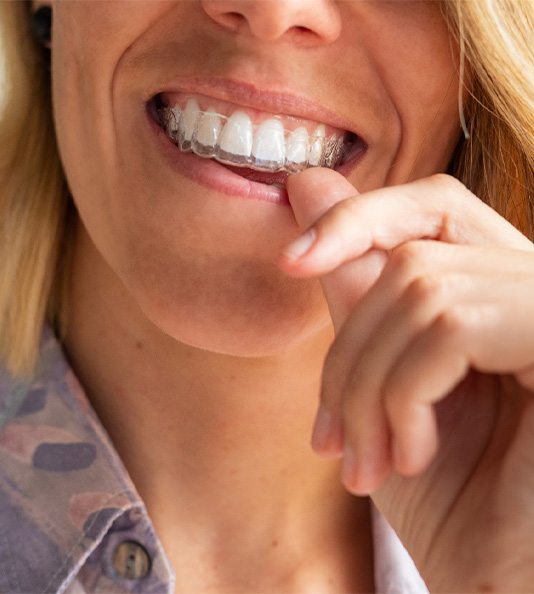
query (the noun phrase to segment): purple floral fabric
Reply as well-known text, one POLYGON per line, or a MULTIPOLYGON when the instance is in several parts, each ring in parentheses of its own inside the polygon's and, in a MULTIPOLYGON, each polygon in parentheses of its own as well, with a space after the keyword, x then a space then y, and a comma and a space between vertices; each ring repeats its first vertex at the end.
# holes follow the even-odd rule
MULTIPOLYGON (((13 377, 0 366, 0 594, 68 594, 121 593, 175 594, 175 575, 142 501, 111 441, 68 363, 61 347, 50 327, 45 324, 41 338, 39 365, 33 378, 27 382, 13 377), (148 555, 151 569, 141 578, 122 577, 114 570, 113 555, 119 545, 129 541, 140 544, 148 555)), ((429 594, 412 561, 391 528, 372 505, 375 546, 375 578, 377 591, 386 594, 429 594)))

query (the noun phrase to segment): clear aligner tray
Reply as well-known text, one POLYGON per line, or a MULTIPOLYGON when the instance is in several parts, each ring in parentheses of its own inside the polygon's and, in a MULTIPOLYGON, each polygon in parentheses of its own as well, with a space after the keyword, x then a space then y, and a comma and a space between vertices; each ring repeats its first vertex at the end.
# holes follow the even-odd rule
POLYGON ((157 110, 160 122, 170 139, 184 152, 192 152, 201 157, 212 158, 229 165, 245 167, 261 171, 294 173, 312 167, 319 166, 333 168, 340 163, 345 151, 345 138, 332 135, 328 138, 323 135, 311 135, 302 133, 303 128, 291 131, 286 130, 280 125, 275 132, 275 137, 279 142, 279 159, 273 160, 262 159, 253 154, 262 151, 254 150, 254 140, 261 125, 252 125, 252 133, 249 125, 237 131, 234 126, 233 135, 238 134, 237 143, 248 148, 241 155, 223 150, 219 144, 224 126, 230 118, 212 111, 197 111, 194 122, 185 120, 184 112, 165 106, 157 110))

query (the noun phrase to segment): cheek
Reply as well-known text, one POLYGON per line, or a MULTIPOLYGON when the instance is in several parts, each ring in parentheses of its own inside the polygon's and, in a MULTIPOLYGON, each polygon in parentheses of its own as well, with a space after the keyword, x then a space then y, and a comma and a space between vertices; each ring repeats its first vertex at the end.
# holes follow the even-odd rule
POLYGON ((439 9, 439 2, 400 2, 375 2, 360 30, 365 36, 365 42, 370 49, 370 57, 398 114, 402 131, 401 140, 388 183, 401 183, 440 171, 444 171, 459 138, 460 130, 458 108, 458 96, 459 80, 458 74, 459 56, 458 49, 450 35, 443 17, 439 9))
POLYGON ((102 235, 100 242, 113 243, 112 232, 105 239, 103 219, 109 219, 113 202, 111 198, 121 187, 121 164, 116 139, 116 122, 112 103, 115 73, 128 47, 150 27, 152 22, 162 18, 173 2, 96 2, 92 0, 79 0, 75 2, 57 2, 54 8, 54 50, 52 54, 52 92, 54 117, 58 146, 67 181, 81 216, 88 226, 102 235))
POLYGON ((58 147, 67 181, 78 211, 88 228, 96 230, 96 242, 102 243, 103 220, 106 216, 108 197, 113 187, 117 162, 113 127, 109 111, 110 80, 117 57, 121 40, 112 37, 105 43, 108 10, 105 2, 80 2, 58 2, 54 24, 54 50, 52 54, 52 88, 53 110, 58 147))

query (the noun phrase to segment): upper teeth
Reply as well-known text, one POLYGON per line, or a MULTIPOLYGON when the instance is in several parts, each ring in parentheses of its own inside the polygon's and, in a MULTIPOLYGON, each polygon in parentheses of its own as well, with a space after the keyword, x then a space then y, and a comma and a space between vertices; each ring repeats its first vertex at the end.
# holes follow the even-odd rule
POLYGON ((254 137, 252 125, 250 118, 244 112, 236 111, 228 119, 222 130, 218 139, 219 148, 221 152, 236 156, 247 158, 251 155, 254 137))
POLYGON ((228 116, 222 115, 212 105, 202 112, 196 98, 188 98, 184 109, 179 105, 159 109, 160 119, 169 137, 184 151, 191 150, 200 156, 211 157, 223 162, 262 170, 295 172, 310 166, 320 166, 333 167, 338 163, 343 153, 344 133, 332 133, 327 139, 325 124, 319 124, 311 135, 304 125, 292 130, 286 130, 280 117, 276 116, 266 119, 258 125, 254 125, 249 115, 242 110, 235 111, 228 116))
POLYGON ((281 121, 273 118, 264 121, 259 127, 254 134, 254 140, 252 148, 252 155, 257 162, 263 162, 268 163, 272 162, 277 164, 285 162, 286 152, 285 139, 284 134, 285 130, 281 121))

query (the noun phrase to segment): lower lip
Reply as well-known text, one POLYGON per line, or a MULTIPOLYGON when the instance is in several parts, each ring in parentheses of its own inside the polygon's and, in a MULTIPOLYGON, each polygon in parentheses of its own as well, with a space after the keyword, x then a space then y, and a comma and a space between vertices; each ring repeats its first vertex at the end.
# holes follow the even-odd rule
MULTIPOLYGON (((146 112, 151 127, 155 134, 157 146, 171 167, 181 174, 207 188, 215 190, 230 196, 241 198, 265 201, 284 206, 290 206, 287 191, 283 188, 251 181, 235 173, 213 159, 200 157, 191 152, 183 152, 175 145, 171 141, 152 116, 148 107, 146 112)), ((365 152, 363 149, 359 154, 354 156, 346 163, 335 170, 346 176, 356 165, 365 152)))

